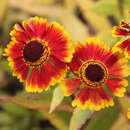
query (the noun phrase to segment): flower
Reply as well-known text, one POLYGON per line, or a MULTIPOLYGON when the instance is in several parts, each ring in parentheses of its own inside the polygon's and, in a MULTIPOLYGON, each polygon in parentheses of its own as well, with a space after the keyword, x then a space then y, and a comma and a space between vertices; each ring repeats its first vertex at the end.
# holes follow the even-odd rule
POLYGON ((68 64, 73 75, 73 78, 64 79, 60 84, 60 85, 64 91, 65 96, 69 96, 75 93, 77 95, 72 103, 72 106, 77 106, 83 109, 89 108, 91 110, 93 109, 98 111, 99 110, 106 107, 113 106, 114 102, 112 96, 109 96, 112 94, 116 96, 121 97, 123 96, 125 91, 126 91, 126 88, 125 88, 128 84, 127 80, 123 79, 123 77, 125 77, 129 75, 129 69, 127 65, 127 60, 124 56, 117 52, 118 53, 113 53, 105 44, 100 42, 98 38, 89 38, 83 43, 79 42, 75 47, 75 53, 74 53, 72 61, 68 64))
MULTIPOLYGON (((130 25, 125 22, 125 20, 122 20, 120 23, 120 27, 116 26, 115 25, 112 31, 113 35, 113 36, 122 37, 124 36, 125 37, 129 36, 128 37, 130 36, 130 25)), ((115 45, 113 48, 114 51, 118 51, 122 53, 123 50, 125 54, 128 59, 130 59, 130 38, 125 39, 127 40, 121 41, 116 44, 115 45)))
POLYGON ((66 62, 70 61, 72 57, 72 52, 70 38, 67 33, 62 26, 57 23, 53 22, 51 23, 47 23, 46 19, 40 18, 36 16, 24 21, 23 20, 22 26, 15 24, 14 29, 10 32, 11 38, 11 42, 8 44, 4 55, 8 56, 9 65, 10 65, 13 70, 14 68, 13 75, 13 76, 17 76, 18 79, 22 82, 26 81, 26 85, 25 87, 28 92, 40 92, 48 89, 50 85, 53 85, 64 76, 67 69, 66 62))
POLYGON ((128 108, 127 117, 129 120, 130 118, 130 108, 128 108))
POLYGON ((112 32, 114 37, 115 36, 119 37, 124 36, 130 36, 130 25, 125 22, 125 20, 121 20, 120 25, 120 27, 116 26, 114 26, 112 32))

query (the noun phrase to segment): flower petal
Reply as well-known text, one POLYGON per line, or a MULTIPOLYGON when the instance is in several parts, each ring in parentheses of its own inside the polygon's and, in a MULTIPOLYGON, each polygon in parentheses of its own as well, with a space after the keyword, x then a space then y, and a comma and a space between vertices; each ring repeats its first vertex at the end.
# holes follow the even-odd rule
POLYGON ((101 42, 100 41, 98 38, 87 38, 85 42, 83 43, 85 44, 83 44, 79 42, 77 44, 75 47, 75 54, 74 52, 72 60, 68 65, 70 68, 72 72, 80 70, 79 69, 79 68, 82 64, 81 60, 84 61, 86 61, 90 59, 100 60, 100 61, 104 62, 106 58, 110 56, 112 54, 109 49, 110 48, 103 43, 101 42))
POLYGON ((107 86, 114 95, 120 97, 124 96, 125 91, 126 93, 126 88, 123 87, 129 86, 128 85, 128 81, 124 79, 120 79, 114 78, 116 79, 108 79, 106 82, 106 84, 107 86))
POLYGON ((64 92, 65 97, 66 96, 68 96, 72 95, 81 84, 81 81, 78 79, 65 79, 63 80, 59 83, 64 92))
POLYGON ((19 42, 10 42, 10 44, 8 44, 6 49, 5 50, 6 55, 12 57, 10 58, 15 58, 22 57, 23 53, 22 55, 23 52, 24 44, 23 44, 19 42))
POLYGON ((129 44, 126 51, 126 56, 129 60, 130 58, 130 42, 129 44))
POLYGON ((98 59, 102 59, 100 58, 103 57, 105 52, 108 51, 109 48, 103 43, 101 42, 100 41, 98 38, 87 38, 85 42, 86 44, 86 51, 88 55, 89 59, 96 59, 94 58, 98 59))
POLYGON ((128 25, 125 20, 121 20, 120 25, 122 27, 127 28, 125 29, 130 29, 129 23, 128 25))
POLYGON ((89 108, 90 110, 94 110, 93 109, 97 111, 98 111, 103 108, 106 107, 113 106, 114 104, 113 100, 101 87, 94 89, 90 89, 87 87, 84 88, 78 93, 76 97, 72 103, 73 106, 77 106, 81 108, 81 109, 85 109, 89 108))
POLYGON ((16 24, 15 23, 14 28, 11 32, 10 35, 16 39, 18 41, 20 41, 23 42, 21 41, 26 42, 30 39, 28 39, 28 35, 26 33, 22 28, 20 25, 16 24))
POLYGON ((109 75, 115 76, 121 78, 121 77, 125 77, 129 75, 130 73, 130 72, 127 62, 128 64, 128 60, 123 56, 122 55, 121 53, 115 53, 109 57, 106 61, 105 63, 108 69, 109 75))
POLYGON ((40 18, 36 16, 32 19, 34 20, 33 23, 34 28, 35 32, 35 37, 41 38, 42 36, 42 34, 43 36, 46 31, 48 24, 46 19, 40 18))
POLYGON ((17 77, 20 81, 21 82, 25 81, 27 77, 29 70, 29 66, 23 65, 19 66, 13 73, 13 76, 17 76, 17 77))
POLYGON ((31 18, 27 20, 23 21, 23 26, 25 30, 30 38, 31 39, 35 38, 39 38, 47 43, 50 49, 51 55, 55 56, 56 57, 60 60, 64 62, 69 62, 71 60, 72 56, 72 53, 75 51, 71 48, 72 46, 72 44, 70 42, 70 38, 67 33, 62 26, 61 26, 57 23, 52 23, 48 24, 46 21, 46 19, 43 19, 36 16, 36 17, 31 18))
POLYGON ((79 69, 79 68, 82 64, 81 60, 82 61, 84 61, 88 60, 88 57, 86 52, 87 52, 86 46, 83 44, 79 42, 78 42, 76 46, 75 47, 75 54, 74 52, 72 60, 69 64, 68 62, 68 65, 70 68, 72 72, 80 70, 79 69))
POLYGON ((124 36, 129 36, 130 35, 130 31, 129 31, 125 29, 123 29, 117 26, 114 26, 112 32, 113 36, 119 36, 117 37, 124 36))
POLYGON ((113 52, 118 52, 118 50, 121 54, 124 50, 125 52, 126 57, 130 59, 130 38, 129 38, 124 41, 117 42, 117 44, 115 44, 113 48, 112 47, 113 52), (125 51, 125 49, 126 49, 126 50, 125 51))
POLYGON ((64 62, 69 62, 71 60, 72 56, 72 53, 75 51, 70 47, 72 47, 72 43, 70 42, 70 38, 67 33, 62 26, 61 26, 57 23, 50 23, 46 29, 45 33, 42 35, 42 39, 47 42, 51 52, 51 55, 55 56, 55 57, 64 62))
POLYGON ((41 67, 39 72, 37 68, 34 68, 31 74, 27 80, 26 89, 29 92, 40 92, 44 90, 48 90, 50 86, 50 85, 54 85, 62 79, 65 75, 67 67, 66 64, 58 60, 51 57, 49 60, 53 65, 49 64, 51 63, 46 63, 42 66, 41 67))
POLYGON ((25 64, 22 58, 12 59, 14 58, 8 57, 7 61, 8 60, 9 61, 9 65, 11 68, 12 69, 16 69, 25 64))
POLYGON ((25 30, 30 38, 30 39, 35 38, 35 33, 33 21, 35 19, 31 18, 27 20, 24 20, 22 24, 25 30))
POLYGON ((39 72, 37 68, 34 68, 28 78, 26 84, 25 88, 27 92, 41 92, 40 88, 39 90, 40 86, 38 84, 38 80, 41 80, 39 79, 40 77, 40 76, 39 72))
POLYGON ((25 64, 22 58, 20 58, 14 59, 10 57, 8 57, 9 65, 11 68, 12 69, 14 69, 13 76, 16 76, 19 80, 20 78, 20 82, 22 82, 26 80, 28 74, 29 68, 29 66, 25 65, 25 64))
POLYGON ((130 38, 127 39, 128 39, 122 42, 120 45, 118 46, 120 49, 125 50, 125 55, 126 55, 126 57, 130 59, 130 38), (125 49, 126 49, 126 50, 125 49))

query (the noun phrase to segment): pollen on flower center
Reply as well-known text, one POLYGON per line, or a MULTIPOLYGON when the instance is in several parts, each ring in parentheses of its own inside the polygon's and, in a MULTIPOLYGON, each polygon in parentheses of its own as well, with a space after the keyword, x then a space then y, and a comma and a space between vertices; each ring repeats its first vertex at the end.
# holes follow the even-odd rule
POLYGON ((79 74, 80 80, 84 83, 89 87, 93 88, 101 86, 106 80, 108 76, 108 72, 106 66, 102 63, 100 61, 94 60, 88 60, 87 62, 83 63, 79 69, 79 74))
POLYGON ((104 75, 104 71, 103 70, 99 65, 95 64, 92 64, 88 65, 88 66, 85 71, 86 79, 87 77, 90 81, 94 82, 97 82, 103 79, 104 75))
POLYGON ((23 55, 26 61, 33 62, 37 61, 39 58, 40 60, 40 58, 42 55, 44 51, 43 45, 37 41, 31 41, 31 42, 27 44, 24 48, 23 53, 23 55))
POLYGON ((28 65, 32 66, 32 67, 36 66, 34 67, 38 66, 37 67, 41 65, 47 61, 50 55, 48 46, 42 41, 37 40, 33 40, 26 44, 23 50, 23 54, 24 62, 28 65))

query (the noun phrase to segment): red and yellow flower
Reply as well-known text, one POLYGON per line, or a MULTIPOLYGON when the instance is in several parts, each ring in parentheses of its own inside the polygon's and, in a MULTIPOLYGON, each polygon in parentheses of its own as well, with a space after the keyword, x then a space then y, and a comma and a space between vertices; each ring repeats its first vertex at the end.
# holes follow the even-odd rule
POLYGON ((89 108, 90 109, 99 110, 105 107, 113 106, 114 102, 112 96, 110 96, 109 92, 116 96, 121 97, 123 96, 125 91, 126 91, 126 87, 128 84, 127 80, 123 79, 123 77, 127 77, 130 73, 129 68, 127 65, 127 59, 119 53, 113 53, 113 51, 108 48, 105 44, 100 42, 98 38, 89 38, 83 43, 78 42, 76 46, 75 47, 75 53, 74 53, 72 61, 68 64, 73 75, 73 78, 64 79, 60 84, 63 90, 65 95, 68 96, 75 94, 76 96, 73 102, 72 101, 72 106, 77 106, 83 109, 89 108), (105 88, 109 89, 108 90, 107 92, 104 88, 105 88))
POLYGON ((130 118, 130 108, 128 108, 127 117, 129 120, 130 118))
POLYGON ((130 59, 130 25, 128 24, 123 20, 120 22, 120 27, 116 26, 115 25, 112 31, 113 35, 114 36, 121 37, 125 36, 123 37, 128 37, 125 41, 121 41, 116 44, 115 45, 113 48, 114 51, 119 51, 120 52, 124 51, 124 52, 126 56, 126 57, 130 59))
POLYGON ((64 76, 66 71, 67 67, 65 62, 69 62, 71 59, 73 50, 71 45, 70 38, 67 33, 62 26, 57 23, 53 22, 51 23, 47 23, 46 19, 41 18, 37 17, 33 17, 29 19, 24 21, 23 20, 22 26, 15 24, 14 28, 11 32, 10 34, 12 38, 10 43, 8 44, 6 49, 5 50, 5 55, 8 56, 9 65, 10 65, 13 70, 14 68, 13 76, 17 76, 17 77, 21 82, 26 81, 26 90, 30 92, 40 92, 45 89, 46 90, 48 89, 50 85, 53 85, 64 76))

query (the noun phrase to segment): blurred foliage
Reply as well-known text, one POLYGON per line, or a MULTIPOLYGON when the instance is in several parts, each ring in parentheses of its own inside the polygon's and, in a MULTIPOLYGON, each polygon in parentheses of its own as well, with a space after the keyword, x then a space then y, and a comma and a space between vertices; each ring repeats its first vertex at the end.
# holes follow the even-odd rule
POLYGON ((110 129, 112 125, 118 117, 119 113, 119 105, 117 104, 112 108, 108 108, 101 111, 98 112, 100 113, 97 113, 96 117, 93 117, 93 118, 90 122, 86 127, 85 130, 95 130, 95 129, 99 130, 103 128, 105 130, 109 130, 110 129), (102 120, 103 119, 105 120, 102 120))
POLYGON ((77 130, 82 128, 80 127, 84 127, 83 126, 90 117, 93 112, 94 111, 90 111, 89 109, 82 110, 79 108, 75 108, 74 113, 73 111, 73 115, 70 122, 69 130, 77 130))
POLYGON ((7 15, 5 15, 7 8, 7 0, 1 0, 0 3, 1 1, 0 8, 0 21, 4 20, 2 19, 7 15))
MULTIPOLYGON (((47 18, 49 22, 52 21, 56 21, 63 25, 68 32, 72 39, 74 43, 80 40, 83 41, 86 37, 93 36, 97 36, 103 41, 111 47, 119 40, 122 40, 119 38, 112 37, 112 33, 111 33, 113 26, 118 25, 121 19, 126 19, 126 21, 130 21, 130 17, 128 13, 128 9, 130 8, 130 0, 69 0, 0 0, 0 91, 0 118, 0 130, 65 130, 106 130, 129 130, 130 126, 130 122, 127 120, 126 115, 127 110, 130 105, 130 87, 128 87, 128 91, 124 97, 117 100, 117 104, 112 108, 105 109, 99 112, 92 113, 86 110, 75 109, 72 115, 73 109, 70 104, 72 99, 68 97, 64 97, 59 88, 53 88, 53 94, 52 89, 48 92, 44 92, 39 94, 27 93, 23 92, 24 85, 17 80, 11 76, 12 70, 9 68, 8 63, 6 58, 2 56, 4 48, 10 40, 9 33, 13 27, 14 23, 21 23, 21 21, 26 19, 32 16, 41 16, 47 18), (86 117, 84 119, 83 116, 85 113, 86 117), (51 114, 47 112, 50 110, 51 114)), ((128 79, 130 83, 130 77, 126 78, 128 79)))
POLYGON ((50 108, 49 113, 53 112, 58 105, 62 103, 60 102, 62 102, 64 98, 64 94, 59 85, 58 87, 56 87, 53 93, 53 98, 52 99, 50 108))

